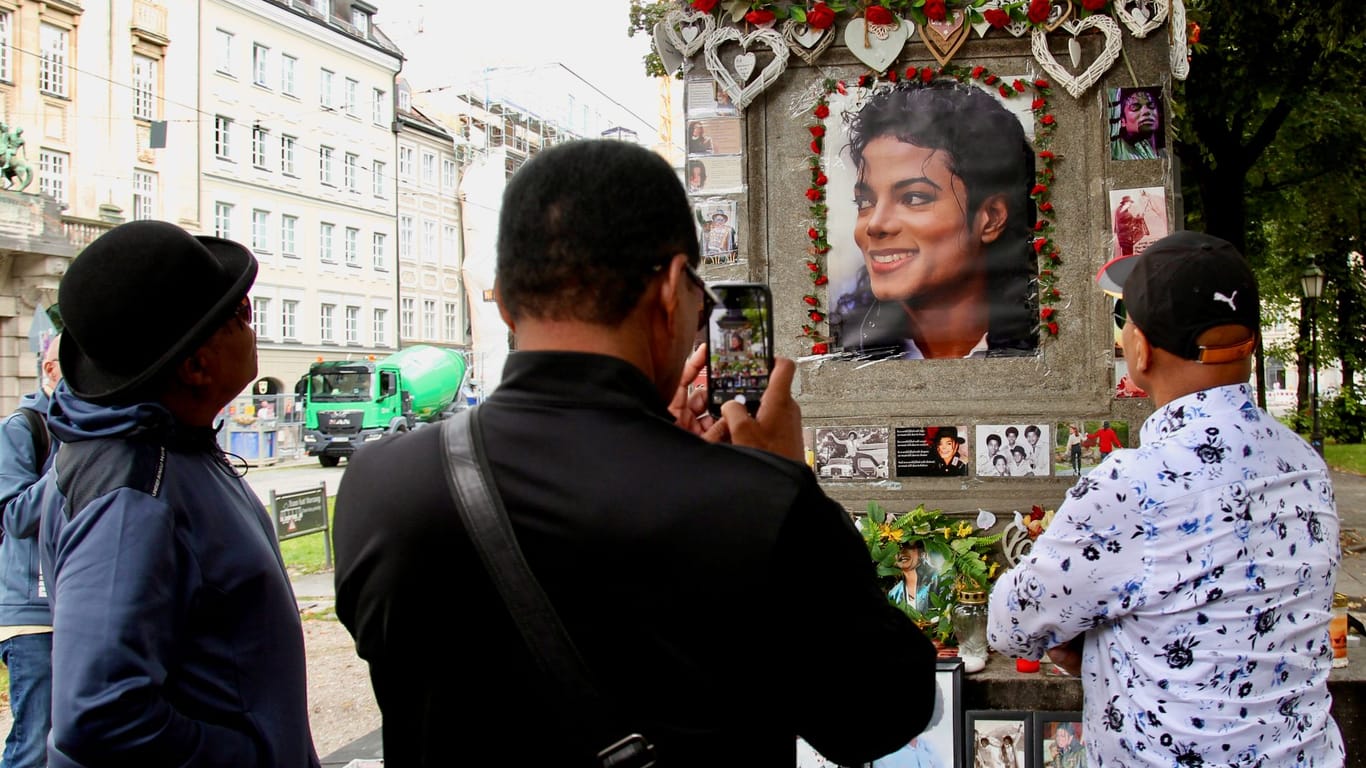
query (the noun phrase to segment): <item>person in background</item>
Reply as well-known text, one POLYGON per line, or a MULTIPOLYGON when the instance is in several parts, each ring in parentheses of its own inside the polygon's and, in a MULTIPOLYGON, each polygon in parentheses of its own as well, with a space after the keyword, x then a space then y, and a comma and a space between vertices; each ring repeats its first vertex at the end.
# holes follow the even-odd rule
POLYGON ((1156 409, 1141 426, 1141 450, 1117 450, 1075 485, 1027 556, 999 578, 989 597, 988 640, 995 650, 1018 658, 1037 659, 1046 654, 1065 671, 1081 677, 1088 765, 1296 765, 1338 768, 1346 762, 1341 734, 1331 714, 1329 620, 1341 552, 1333 487, 1324 460, 1310 445, 1256 405, 1249 380, 1261 322, 1257 280, 1234 246, 1210 235, 1186 231, 1161 238, 1124 266, 1121 284, 1128 316, 1121 339, 1130 375, 1151 397, 1156 409))
POLYGON ((51 724, 52 652, 52 619, 47 593, 40 575, 38 534, 41 509, 34 501, 39 481, 50 466, 59 441, 52 438, 47 427, 48 402, 61 378, 59 334, 49 341, 42 355, 39 390, 22 397, 19 410, 0 424, 0 549, 0 661, 8 668, 11 723, 0 764, 8 768, 39 768, 46 765, 46 740, 51 724))
POLYGON ((1041 441, 1041 428, 1037 425, 1026 425, 1024 433, 1027 445, 1027 450, 1030 463, 1033 465, 1035 473, 1039 475, 1049 475, 1052 462, 1048 443, 1041 441))
POLYGON ((257 377, 256 339, 248 294, 259 268, 252 252, 236 242, 188 233, 170 223, 142 220, 116 226, 87 246, 71 263, 58 287, 64 327, 59 358, 64 375, 50 402, 50 428, 63 445, 39 488, 41 562, 53 611, 53 688, 48 760, 50 766, 260 766, 306 768, 319 766, 309 728, 303 636, 297 605, 264 507, 216 442, 214 418, 257 377))
POLYGON ((991 433, 986 436, 984 443, 987 450, 982 455, 980 460, 979 473, 983 473, 989 468, 995 466, 996 462, 996 456, 1001 455, 1000 451, 1002 444, 1002 439, 1000 435, 991 433))
POLYGON ((1100 452, 1102 461, 1117 449, 1124 447, 1117 433, 1111 426, 1110 421, 1103 421, 1101 428, 1087 435, 1088 439, 1096 441, 1100 452))
POLYGON ((1068 430, 1069 432, 1066 445, 1067 456, 1074 475, 1080 477, 1082 466, 1082 452, 1084 440, 1081 434, 1080 430, 1076 424, 1068 424, 1068 430))
MULTIPOLYGON (((479 419, 482 458, 521 551, 625 733, 638 732, 655 745, 657 766, 794 765, 798 737, 840 765, 865 762, 903 746, 929 722, 934 696, 917 697, 900 706, 897 717, 870 721, 854 703, 885 696, 884 680, 848 663, 852 648, 896 648, 900 681, 912 691, 935 690, 935 647, 883 593, 861 537, 841 505, 826 496, 803 458, 800 410, 790 393, 794 362, 779 358, 755 418, 738 401, 724 403, 720 420, 709 424, 705 390, 688 391, 706 361, 705 347, 692 348, 707 315, 708 289, 695 272, 701 256, 686 192, 669 162, 644 147, 611 139, 560 143, 534 157, 507 182, 499 221, 495 297, 516 342, 499 387, 471 412, 479 419), (668 553, 667 568, 642 561, 645 552, 668 553), (772 595, 800 595, 798 611, 772 595)), ((354 454, 337 495, 335 528, 337 613, 369 668, 383 720, 384 758, 396 766, 450 766, 453 749, 469 765, 586 766, 603 746, 578 725, 579 710, 558 706, 553 683, 539 670, 464 529, 446 480, 444 429, 424 429, 372 443, 354 454), (431 631, 433 604, 479 630, 454 634, 431 631), (528 738, 527 704, 546 701, 528 738)))

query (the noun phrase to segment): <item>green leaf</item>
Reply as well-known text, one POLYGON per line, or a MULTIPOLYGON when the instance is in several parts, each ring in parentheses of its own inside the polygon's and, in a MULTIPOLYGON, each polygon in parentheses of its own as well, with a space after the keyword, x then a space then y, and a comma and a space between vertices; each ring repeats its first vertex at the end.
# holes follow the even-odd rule
POLYGON ((799 23, 806 23, 807 17, 804 9, 794 5, 790 10, 790 14, 791 18, 799 23))

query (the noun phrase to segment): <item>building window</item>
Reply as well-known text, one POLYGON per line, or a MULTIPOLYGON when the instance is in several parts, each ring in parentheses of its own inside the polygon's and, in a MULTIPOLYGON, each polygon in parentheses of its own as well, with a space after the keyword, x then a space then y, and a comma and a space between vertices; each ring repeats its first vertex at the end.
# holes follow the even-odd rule
POLYGON ((437 338, 436 313, 436 308, 437 302, 432 299, 423 299, 423 329, 422 327, 423 338, 432 339, 437 338))
POLYGON ((269 211, 255 209, 252 213, 252 248, 257 251, 269 251, 269 211))
POLYGON ((422 223, 423 237, 422 252, 422 261, 426 263, 438 263, 437 234, 437 222, 424 220, 422 223))
POLYGON ((372 234, 372 264, 374 269, 378 271, 387 271, 387 237, 385 233, 376 232, 372 234))
POLYGON ((68 203, 68 182, 69 154, 43 149, 39 155, 40 192, 63 204, 68 203))
POLYGON ((217 158, 227 160, 231 159, 230 144, 232 119, 218 114, 214 120, 214 151, 217 158))
POLYGON ((285 175, 296 176, 295 152, 297 139, 295 137, 287 135, 281 135, 281 170, 285 175))
POLYGON ((269 338, 269 320, 270 300, 267 298, 258 298, 253 298, 253 329, 258 337, 269 338))
POLYGON ((345 262, 348 266, 359 267, 358 251, 359 229, 348 227, 345 231, 344 256, 345 262))
POLYGON ((412 260, 413 241, 415 236, 414 221, 412 216, 404 215, 399 216, 399 255, 401 260, 412 260))
POLYGON ((286 256, 297 257, 296 242, 296 237, 298 217, 290 215, 281 215, 281 233, 280 248, 282 255, 286 256))
POLYGON ((356 306, 346 306, 344 311, 345 339, 346 343, 351 344, 355 344, 359 342, 359 318, 360 308, 356 306))
POLYGON ((358 116, 358 102, 359 82, 353 79, 347 78, 345 82, 345 110, 348 115, 353 117, 358 116))
POLYGON ((400 111, 407 112, 411 111, 411 94, 406 90, 399 90, 398 95, 398 107, 400 111))
POLYGON ((231 239, 231 218, 233 209, 233 205, 221 202, 216 202, 214 208, 214 233, 216 237, 227 239, 231 239))
POLYGON ((444 340, 448 342, 452 342, 456 340, 458 335, 457 330, 458 322, 457 305, 452 302, 445 302, 443 308, 444 334, 444 340))
POLYGON ((453 159, 443 158, 442 163, 442 186, 444 190, 453 190, 456 186, 456 165, 453 159))
POLYGON ((331 223, 324 222, 320 224, 320 238, 319 249, 320 259, 324 262, 335 263, 335 258, 333 252, 333 238, 335 226, 331 223))
POLYGON ((369 33, 369 15, 360 9, 353 7, 351 10, 351 22, 363 37, 368 37, 369 33))
POLYGON ((39 80, 40 90, 45 93, 63 97, 67 96, 67 69, 69 34, 66 30, 47 24, 40 24, 40 39, 41 61, 39 80))
POLYGON ((319 180, 322 184, 330 186, 334 185, 333 172, 333 155, 334 151, 331 147, 321 146, 319 150, 319 180))
POLYGON ((148 57, 135 54, 133 60, 134 114, 136 118, 149 121, 155 119, 155 100, 157 77, 157 61, 148 57))
POLYGON ((345 188, 354 193, 358 193, 358 155, 351 153, 346 153, 344 157, 344 184, 345 188))
POLYGON ((455 226, 451 225, 444 225, 442 233, 442 251, 443 261, 446 265, 451 267, 458 266, 457 251, 457 230, 455 226))
POLYGON ((133 174, 133 200, 132 215, 134 220, 146 220, 155 218, 155 206, 156 174, 150 172, 135 170, 133 174))
POLYGON ((421 181, 423 185, 433 185, 437 182, 436 169, 436 162, 437 158, 435 154, 430 152, 424 151, 421 156, 421 181))
POLYGON ((216 30, 217 46, 217 71, 229 75, 232 73, 232 50, 234 39, 233 33, 221 29, 216 30))
POLYGON ((281 90, 285 95, 296 96, 296 79, 297 59, 289 55, 282 55, 281 60, 281 90))
POLYGON ((0 10, 0 80, 12 81, 11 66, 12 24, 12 13, 7 10, 0 10))
POLYGON ((331 343, 335 342, 334 328, 335 312, 335 305, 331 304, 322 304, 320 308, 320 335, 322 343, 331 343))
POLYGON ((387 121, 387 95, 386 91, 377 88, 372 90, 372 122, 378 125, 384 125, 387 121))
POLYGON ((398 171, 400 180, 405 181, 412 181, 414 170, 414 149, 410 147, 399 146, 399 150, 398 171))
POLYGON ((373 161, 372 166, 372 177, 373 193, 375 197, 382 198, 387 197, 386 163, 379 161, 373 161))
POLYGON ((401 337, 404 339, 411 339, 415 338, 414 318, 414 299, 410 298, 401 298, 401 337))
POLYGON ((259 126, 253 126, 252 133, 252 162, 255 167, 265 169, 267 168, 266 142, 267 130, 259 126))
POLYGON ((281 335, 284 340, 297 340, 297 324, 298 300, 282 300, 281 307, 281 335))
POLYGON ((320 70, 319 93, 319 102, 322 107, 329 109, 333 108, 333 85, 334 73, 326 69, 320 70))
POLYGON ((259 44, 253 44, 253 50, 252 61, 253 83, 263 87, 269 87, 268 78, 269 74, 268 70, 268 66, 270 51, 269 47, 259 44))
POLYGON ((387 317, 387 310, 375 308, 372 314, 372 332, 373 344, 376 346, 388 346, 386 323, 387 317))

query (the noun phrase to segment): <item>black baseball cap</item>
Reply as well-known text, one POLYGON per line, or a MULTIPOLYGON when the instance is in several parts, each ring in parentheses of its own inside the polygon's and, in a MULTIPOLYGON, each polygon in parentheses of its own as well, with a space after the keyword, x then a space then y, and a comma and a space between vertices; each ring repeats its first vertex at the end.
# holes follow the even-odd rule
POLYGON ((1111 264, 1109 278, 1124 287, 1122 297, 1129 319, 1135 323, 1152 345, 1183 358, 1209 364, 1231 363, 1252 355, 1260 328, 1259 292, 1256 279, 1244 257, 1229 242, 1201 232, 1181 231, 1152 242, 1142 254, 1111 264), (1200 346, 1196 339, 1205 331, 1221 325, 1240 325, 1249 330, 1250 338, 1232 345, 1200 346))

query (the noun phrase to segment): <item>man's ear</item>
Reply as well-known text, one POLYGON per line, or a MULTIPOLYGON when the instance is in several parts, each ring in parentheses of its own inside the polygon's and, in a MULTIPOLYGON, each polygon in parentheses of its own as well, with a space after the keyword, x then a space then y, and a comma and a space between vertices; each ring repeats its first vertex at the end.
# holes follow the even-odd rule
POLYGON ((202 344, 177 364, 175 370, 176 378, 186 386, 192 388, 202 387, 210 382, 208 355, 214 354, 209 344, 202 344))
POLYGON ((1125 350, 1131 353, 1132 359, 1125 360, 1130 368, 1146 373, 1153 366, 1153 347, 1141 329, 1135 326, 1132 331, 1132 350, 1125 350))
POLYGON ((977 224, 981 230, 981 242, 990 243, 999 238, 1004 231, 1009 218, 1009 208, 1005 195, 1001 194, 989 196, 982 204, 977 215, 977 224))
POLYGON ((501 318, 511 333, 516 333, 516 322, 510 312, 505 305, 501 295, 500 286, 496 280, 493 290, 493 297, 497 306, 501 318))

